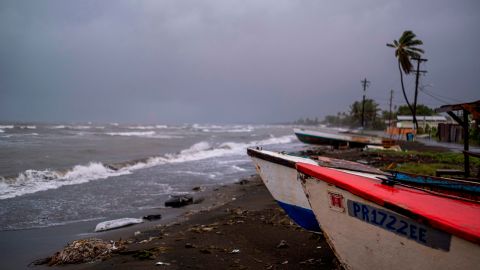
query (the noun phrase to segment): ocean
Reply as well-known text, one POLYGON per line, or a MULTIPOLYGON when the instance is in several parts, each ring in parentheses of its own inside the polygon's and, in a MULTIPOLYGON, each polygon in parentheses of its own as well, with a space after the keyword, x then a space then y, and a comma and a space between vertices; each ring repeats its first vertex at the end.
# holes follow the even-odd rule
POLYGON ((272 125, 207 125, 193 124, 175 125, 95 124, 91 123, 75 124, 1 123, 0 128, 0 231, 41 228, 87 221, 100 221, 123 217, 137 217, 136 212, 147 209, 162 208, 169 195, 187 193, 197 186, 208 187, 233 183, 256 172, 246 152, 246 147, 261 146, 268 149, 290 151, 304 146, 295 139, 292 126, 272 125))

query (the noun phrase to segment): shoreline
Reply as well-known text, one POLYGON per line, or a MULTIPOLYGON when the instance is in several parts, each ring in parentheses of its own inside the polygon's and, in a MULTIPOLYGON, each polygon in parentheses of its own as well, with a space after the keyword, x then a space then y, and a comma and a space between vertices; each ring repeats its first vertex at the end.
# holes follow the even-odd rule
MULTIPOLYGON (((97 224, 103 221, 102 219, 76 222, 60 225, 36 228, 0 231, 0 258, 2 261, 2 269, 24 269, 33 267, 40 269, 47 266, 38 265, 32 265, 36 261, 51 256, 56 252, 62 249, 69 243, 75 240, 90 238, 97 238, 105 240, 110 240, 127 239, 134 236, 134 232, 146 230, 159 225, 166 225, 184 221, 199 211, 207 211, 212 208, 221 206, 231 200, 230 196, 235 196, 239 185, 232 182, 232 184, 222 184, 204 187, 204 190, 196 192, 192 191, 193 198, 204 198, 202 202, 196 204, 192 204, 179 208, 162 207, 142 209, 132 213, 129 217, 141 218, 142 216, 160 214, 162 215, 161 219, 150 221, 134 225, 101 232, 94 232, 94 229, 97 224)), ((126 216, 120 216, 114 218, 121 218, 126 216)))
POLYGON ((53 266, 41 265, 33 266, 29 269, 142 269, 159 268, 154 263, 161 262, 170 269, 286 269, 290 268, 313 269, 333 269, 341 267, 322 235, 306 231, 294 224, 273 199, 259 177, 255 175, 236 183, 218 187, 208 192, 209 196, 200 204, 187 206, 178 210, 186 210, 176 217, 169 220, 163 218, 156 223, 149 222, 116 230, 108 231, 101 235, 91 234, 91 236, 107 240, 130 239, 126 249, 113 254, 105 260, 88 263, 53 266), (144 259, 139 259, 136 254, 147 252, 151 257, 144 259))

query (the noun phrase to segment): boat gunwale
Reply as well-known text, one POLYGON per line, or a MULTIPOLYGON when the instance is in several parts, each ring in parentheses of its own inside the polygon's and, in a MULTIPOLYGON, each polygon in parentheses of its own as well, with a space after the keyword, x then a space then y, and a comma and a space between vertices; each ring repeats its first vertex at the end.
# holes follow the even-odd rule
MULTIPOLYGON (((475 205, 480 215, 480 207, 479 203, 473 202, 469 202, 433 195, 424 191, 403 186, 398 187, 385 185, 384 187, 390 189, 397 194, 397 198, 388 197, 367 189, 366 186, 364 189, 351 183, 364 181, 368 185, 384 185, 379 182, 375 183, 374 179, 350 174, 325 167, 312 165, 304 163, 297 163, 297 171, 312 177, 319 181, 326 182, 366 200, 413 219, 421 223, 447 232, 459 237, 480 245, 480 219, 477 218, 476 227, 467 226, 458 222, 457 223, 451 222, 445 216, 445 212, 441 212, 437 210, 437 216, 433 216, 429 215, 427 209, 409 209, 405 201, 399 202, 403 200, 398 198, 398 194, 406 192, 418 197, 420 192, 422 196, 429 196, 445 203, 449 201, 467 205, 475 205), (348 176, 348 182, 338 178, 341 176, 348 176), (335 177, 327 174, 340 174, 340 176, 335 177)), ((422 205, 421 202, 416 205, 422 205)))
POLYGON ((291 168, 296 169, 296 162, 291 160, 285 159, 271 155, 261 152, 264 150, 258 150, 250 148, 247 148, 247 153, 249 156, 258 158, 277 164, 285 166, 291 168))

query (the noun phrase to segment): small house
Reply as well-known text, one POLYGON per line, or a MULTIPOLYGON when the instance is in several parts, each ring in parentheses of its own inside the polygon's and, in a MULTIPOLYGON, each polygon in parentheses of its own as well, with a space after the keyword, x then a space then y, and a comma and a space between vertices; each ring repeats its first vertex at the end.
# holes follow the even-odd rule
MULTIPOLYGON (((424 116, 420 115, 418 116, 417 117, 418 127, 425 130, 426 127, 435 127, 435 128, 440 124, 447 124, 454 123, 451 119, 450 117, 440 115, 430 116, 424 116)), ((396 121, 396 126, 397 128, 406 129, 413 129, 414 125, 413 120, 413 116, 409 115, 398 115, 396 121)))

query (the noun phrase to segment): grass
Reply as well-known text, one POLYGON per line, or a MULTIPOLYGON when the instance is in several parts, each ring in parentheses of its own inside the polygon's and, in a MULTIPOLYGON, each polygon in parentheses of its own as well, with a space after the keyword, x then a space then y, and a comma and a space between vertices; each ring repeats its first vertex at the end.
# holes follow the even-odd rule
POLYGON ((394 169, 399 171, 416 174, 427 175, 434 176, 437 169, 452 169, 463 170, 463 166, 458 165, 454 164, 432 163, 401 163, 403 164, 398 164, 394 169))
MULTIPOLYGON (((377 155, 390 164, 385 164, 383 169, 392 169, 410 173, 435 176, 436 169, 450 169, 463 170, 464 158, 463 153, 445 152, 435 152, 403 151, 399 152, 389 151, 375 151, 371 154, 377 155), (390 166, 394 164, 394 167, 390 166)), ((470 167, 474 172, 480 168, 480 159, 478 158, 470 157, 470 167)))
MULTIPOLYGON (((407 151, 397 151, 399 152, 391 151, 374 151, 377 153, 384 156, 410 158, 414 157, 417 159, 428 160, 434 163, 448 164, 452 164, 459 165, 463 166, 464 158, 463 153, 447 152, 429 152, 407 151)), ((470 166, 480 166, 480 159, 472 157, 470 157, 470 166)))

